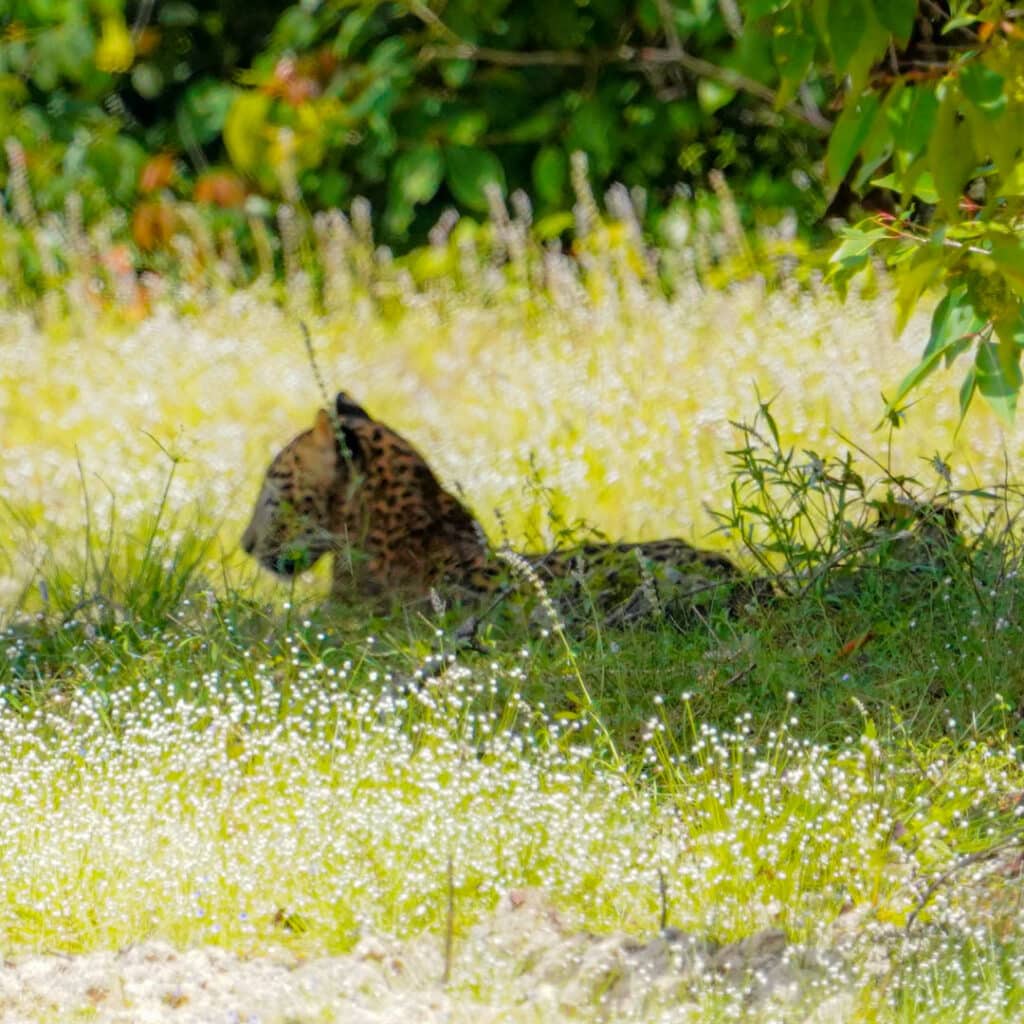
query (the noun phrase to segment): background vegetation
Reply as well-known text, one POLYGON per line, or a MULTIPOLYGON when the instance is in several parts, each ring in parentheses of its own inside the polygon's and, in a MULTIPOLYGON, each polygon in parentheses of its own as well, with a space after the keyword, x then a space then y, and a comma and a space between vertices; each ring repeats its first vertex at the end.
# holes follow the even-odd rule
MULTIPOLYGON (((811 183, 824 119, 772 111, 770 85, 755 86, 756 97, 736 89, 712 61, 743 64, 744 73, 775 79, 768 36, 751 33, 740 47, 719 4, 611 3, 561 5, 460 2, 444 5, 443 17, 420 3, 193 4, 188 2, 80 4, 57 2, 14 4, 5 16, 2 73, 6 103, 0 131, 30 150, 28 173, 43 206, 60 210, 70 190, 82 191, 88 218, 108 206, 189 198, 230 208, 240 207, 248 191, 317 208, 343 206, 365 195, 380 212, 383 241, 403 247, 423 242, 447 205, 477 216, 488 212, 484 184, 530 191, 540 214, 564 214, 572 203, 568 160, 576 149, 588 152, 595 184, 619 182, 648 189, 659 213, 680 183, 704 193, 709 170, 717 168, 736 180, 747 216, 798 207, 810 219, 814 203, 801 198, 811 183), (669 54, 683 42, 696 48, 713 77, 698 77, 669 54)), ((160 242, 155 206, 137 220, 136 242, 160 242)), ((556 235, 566 224, 556 219, 549 229, 556 235)))
MULTIPOLYGON (((948 292, 917 368, 891 396, 891 411, 940 362, 973 356, 960 392, 963 412, 978 393, 1004 418, 1013 418, 1019 389, 1024 253, 1015 234, 1024 175, 1019 140, 1024 120, 1019 12, 1008 2, 860 0, 831 4, 802 0, 738 3, 603 0, 567 5, 458 0, 438 6, 412 2, 308 2, 287 6, 109 0, 15 0, 0 17, 0 129, 7 155, 0 176, 18 223, 30 229, 45 210, 88 225, 116 209, 131 210, 131 247, 111 258, 167 270, 176 235, 198 203, 215 237, 256 262, 276 203, 308 210, 336 208, 364 196, 378 212, 378 237, 398 249, 444 240, 455 224, 454 209, 479 220, 501 197, 528 191, 538 236, 553 239, 570 229, 572 153, 587 153, 590 182, 600 190, 616 181, 631 189, 641 224, 663 240, 679 227, 673 212, 683 200, 714 201, 725 175, 748 226, 794 210, 803 233, 865 205, 877 212, 848 236, 833 258, 840 286, 880 250, 901 277, 898 304, 904 322, 923 291, 937 284, 948 292)), ((19 262, 36 287, 47 287, 51 267, 31 233, 20 241, 19 262)), ((114 218, 110 234, 124 237, 126 224, 114 218)))

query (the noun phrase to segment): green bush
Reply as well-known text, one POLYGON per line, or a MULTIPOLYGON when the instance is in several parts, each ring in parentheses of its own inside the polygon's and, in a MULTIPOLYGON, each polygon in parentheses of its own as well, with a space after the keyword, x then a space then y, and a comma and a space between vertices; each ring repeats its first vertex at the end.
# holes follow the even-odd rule
MULTIPOLYGON (((0 137, 20 141, 35 202, 41 210, 60 209, 72 189, 82 194, 86 219, 162 191, 223 206, 239 205, 240 188, 201 184, 211 174, 237 173, 248 189, 319 209, 336 207, 364 194, 382 214, 383 239, 402 248, 421 241, 449 204, 475 217, 488 213, 487 185, 506 193, 521 188, 535 196, 541 216, 571 206, 570 154, 583 149, 599 189, 617 181, 649 190, 652 212, 664 209, 677 185, 704 194, 710 170, 724 171, 736 190, 744 214, 798 207, 809 223, 822 196, 811 184, 821 133, 734 86, 715 67, 742 63, 745 75, 775 79, 768 38, 751 33, 736 43, 718 5, 611 1, 566 5, 455 0, 438 15, 421 3, 264 4, 106 1, 90 4, 17 0, 0 18, 0 137), (678 45, 701 55, 705 74, 698 75, 667 56, 678 45)), ((17 170, 10 156, 0 178, 9 189, 17 170)), ((146 231, 135 242, 147 249, 146 231)))

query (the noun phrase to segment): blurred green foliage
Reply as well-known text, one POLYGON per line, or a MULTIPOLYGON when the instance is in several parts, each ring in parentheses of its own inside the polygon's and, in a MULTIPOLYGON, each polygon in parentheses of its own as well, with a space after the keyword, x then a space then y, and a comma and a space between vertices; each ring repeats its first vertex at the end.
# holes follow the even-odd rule
MULTIPOLYGON (((530 193, 538 215, 566 211, 573 203, 568 160, 575 149, 587 152, 593 185, 599 190, 614 181, 647 189, 652 214, 669 204, 677 187, 706 193, 709 170, 725 172, 745 216, 796 207, 810 224, 822 205, 813 167, 821 152, 821 132, 720 79, 697 75, 668 57, 673 46, 772 85, 777 81, 770 33, 734 36, 727 4, 698 0, 582 0, 572 3, 528 0, 451 0, 447 3, 308 0, 291 6, 236 0, 11 0, 0 12, 0 138, 22 142, 34 200, 40 209, 59 209, 72 189, 82 194, 87 220, 111 206, 132 207, 144 194, 166 191, 192 199, 204 174, 233 173, 253 192, 327 209, 366 195, 378 213, 382 238, 400 248, 421 242, 449 204, 471 215, 487 214, 486 185, 530 193), (173 156, 172 173, 145 175, 147 160, 162 153, 173 156)), ((0 160, 4 185, 10 169, 0 160)))
MULTIPOLYGON (((179 157, 180 184, 186 193, 219 150, 222 125, 237 91, 234 80, 240 69, 249 64, 275 23, 273 5, 224 0, 215 4, 192 4, 175 0, 127 5, 121 0, 12 0, 0 8, 0 139, 19 141, 27 154, 26 168, 34 202, 40 210, 61 209, 71 191, 81 197, 87 222, 114 207, 131 208, 143 192, 143 170, 151 155, 169 151, 179 157)), ((0 175, 10 194, 11 152, 0 175)))

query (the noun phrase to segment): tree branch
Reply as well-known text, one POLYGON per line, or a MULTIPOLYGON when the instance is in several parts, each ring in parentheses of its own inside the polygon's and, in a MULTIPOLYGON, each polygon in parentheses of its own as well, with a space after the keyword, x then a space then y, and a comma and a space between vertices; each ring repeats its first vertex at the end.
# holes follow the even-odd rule
MULTIPOLYGON (((527 52, 503 50, 480 46, 465 41, 449 46, 426 46, 421 49, 420 56, 425 60, 464 59, 510 67, 551 66, 585 66, 590 62, 582 53, 571 51, 540 50, 527 52)), ((593 59, 600 63, 611 63, 616 59, 613 51, 595 53, 593 59)))
POLYGON ((669 0, 657 0, 657 5, 665 36, 668 43, 670 52, 677 55, 683 53, 680 39, 669 0))
POLYGON ((719 9, 728 30, 734 39, 740 39, 743 29, 742 17, 736 0, 718 0, 719 9))
MULTIPOLYGON (((472 60, 507 67, 531 67, 542 66, 583 67, 605 64, 613 64, 641 70, 657 66, 678 66, 697 76, 720 82, 774 106, 777 96, 773 90, 733 69, 717 65, 682 50, 676 51, 650 47, 635 49, 626 45, 614 51, 599 51, 589 54, 572 51, 541 50, 537 51, 515 51, 490 48, 463 41, 455 45, 424 46, 419 54, 424 61, 454 59, 472 60)), ((831 130, 832 123, 820 113, 788 102, 781 110, 825 135, 831 130)))
MULTIPOLYGON (((420 58, 425 61, 452 59, 470 60, 507 67, 590 67, 611 64, 642 70, 657 66, 681 68, 696 76, 716 81, 775 106, 777 95, 772 89, 732 68, 723 67, 689 53, 683 49, 666 0, 660 0, 659 5, 669 48, 622 46, 616 49, 587 53, 565 50, 516 51, 478 45, 462 38, 420 0, 411 0, 409 9, 420 21, 447 41, 445 45, 427 45, 420 50, 420 58)), ((788 103, 781 110, 825 135, 831 130, 831 123, 815 108, 788 103)))

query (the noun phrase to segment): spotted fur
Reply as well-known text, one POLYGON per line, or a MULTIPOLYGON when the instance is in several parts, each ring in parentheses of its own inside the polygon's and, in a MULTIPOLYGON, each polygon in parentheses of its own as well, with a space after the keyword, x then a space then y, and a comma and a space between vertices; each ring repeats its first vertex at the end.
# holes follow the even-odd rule
MULTIPOLYGON (((313 427, 294 438, 272 461, 241 544, 275 574, 290 576, 309 568, 326 553, 334 556, 332 596, 339 599, 416 600, 436 591, 451 601, 472 601, 495 591, 507 574, 492 551, 478 522, 461 502, 442 487, 420 453, 400 434, 372 417, 346 394, 338 393, 332 412, 318 411, 313 427)), ((737 569, 721 554, 696 549, 680 539, 636 543, 596 543, 524 557, 527 566, 544 584, 560 584, 562 606, 597 608, 607 622, 626 622, 706 597, 723 581, 739 580, 737 569)))

